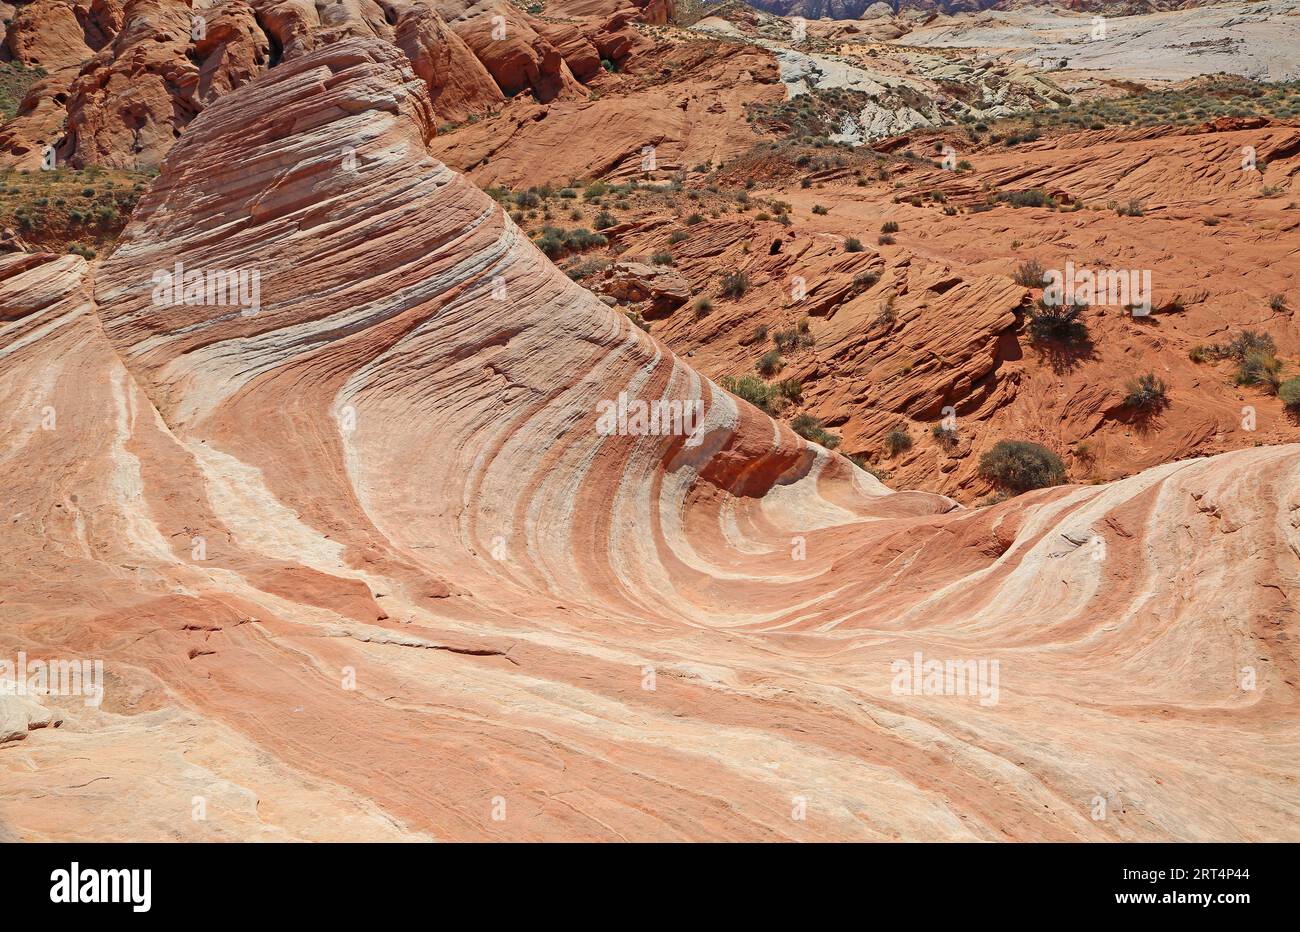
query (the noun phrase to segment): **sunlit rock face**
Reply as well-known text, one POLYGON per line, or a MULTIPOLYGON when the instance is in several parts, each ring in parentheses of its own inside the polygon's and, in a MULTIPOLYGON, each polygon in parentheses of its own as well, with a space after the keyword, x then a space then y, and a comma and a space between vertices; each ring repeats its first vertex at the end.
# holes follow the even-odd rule
POLYGON ((1294 611, 1300 446, 1274 446, 1158 466, 1114 484, 1048 489, 976 510, 929 492, 896 492, 724 391, 552 266, 487 196, 427 153, 435 119, 428 86, 393 44, 352 36, 288 59, 203 110, 176 144, 114 253, 91 271, 78 256, 0 255, 0 454, 6 463, 0 655, 103 660, 103 698, 3 699, 0 814, 7 835, 31 839, 1284 839, 1298 834, 1294 611), (636 402, 699 410, 689 430, 637 419, 636 402), (599 423, 619 397, 630 416, 599 423))

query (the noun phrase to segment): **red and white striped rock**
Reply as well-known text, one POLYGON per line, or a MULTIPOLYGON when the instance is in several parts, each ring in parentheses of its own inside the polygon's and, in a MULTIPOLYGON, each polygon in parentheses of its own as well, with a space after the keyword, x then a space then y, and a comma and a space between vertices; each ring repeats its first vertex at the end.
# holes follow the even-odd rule
POLYGON ((1300 447, 1263 447, 1158 467, 1115 484, 1047 490, 974 511, 933 493, 896 492, 728 395, 554 268, 489 198, 426 152, 434 120, 426 88, 397 49, 376 39, 347 39, 287 61, 203 111, 176 146, 114 253, 93 272, 77 257, 0 256, 0 456, 6 464, 0 652, 103 658, 108 674, 103 706, 52 698, 63 721, 0 753, 0 821, 14 838, 878 839, 1289 839, 1299 830, 1295 639, 1300 447), (897 693, 891 663, 924 656, 1000 662, 999 700, 897 693), (634 399, 703 401, 700 438, 599 435, 596 405, 624 392, 634 399), (189 270, 259 272, 261 307, 154 304, 154 276, 180 263, 189 270))

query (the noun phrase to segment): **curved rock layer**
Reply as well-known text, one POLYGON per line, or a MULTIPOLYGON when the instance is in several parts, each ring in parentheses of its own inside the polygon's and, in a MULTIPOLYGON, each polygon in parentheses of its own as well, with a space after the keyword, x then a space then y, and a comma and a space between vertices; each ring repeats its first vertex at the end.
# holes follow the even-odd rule
POLYGON ((287 63, 204 111, 174 150, 117 249, 93 276, 79 257, 7 256, 0 265, 0 455, 9 467, 0 557, 11 571, 0 606, 0 654, 104 659, 104 702, 0 696, 8 742, 0 753, 0 834, 14 838, 873 839, 1295 839, 1300 833, 1294 631, 1300 447, 1265 447, 1159 467, 1113 485, 1054 489, 974 511, 934 494, 894 491, 734 399, 554 269, 486 196, 426 153, 433 117, 426 89, 397 49, 376 40, 346 39, 287 63), (601 435, 597 404, 618 397, 702 402, 703 418, 693 436, 601 435), (984 662, 981 696, 906 690, 892 663, 923 659, 984 662), (215 304, 174 305, 163 274, 258 272, 215 304))

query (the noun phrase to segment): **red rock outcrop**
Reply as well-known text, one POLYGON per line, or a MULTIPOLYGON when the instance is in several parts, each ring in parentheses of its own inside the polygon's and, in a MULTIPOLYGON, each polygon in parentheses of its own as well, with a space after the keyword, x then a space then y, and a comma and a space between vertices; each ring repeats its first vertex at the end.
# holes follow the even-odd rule
MULTIPOLYGON (((873 179, 876 166, 800 172, 811 184, 801 188, 797 176, 765 179, 746 192, 757 206, 686 227, 684 215, 699 208, 686 201, 667 210, 626 212, 613 248, 630 258, 668 252, 696 295, 709 296, 716 308, 707 318, 675 313, 652 331, 711 377, 751 375, 774 334, 806 319, 812 344, 786 353, 779 378, 800 381, 805 405, 789 413, 811 413, 843 438, 842 452, 865 456, 900 486, 925 488, 975 503, 994 490, 978 474, 980 455, 1000 439, 1030 439, 1060 454, 1076 481, 1112 480, 1170 461, 1266 443, 1300 442, 1300 424, 1273 392, 1235 383, 1231 362, 1193 362, 1193 348, 1225 342, 1246 328, 1271 335, 1283 360, 1300 357, 1300 332, 1293 317, 1300 278, 1291 260, 1300 226, 1293 203, 1300 194, 1300 128, 1258 119, 1184 128, 1111 129, 1070 134, 1016 147, 964 147, 957 137, 903 141, 921 155, 950 140, 971 168, 952 172, 922 158, 890 161, 887 180, 873 179), (1035 343, 1028 322, 1038 290, 1014 282, 1021 263, 1037 261, 1043 270, 1073 267, 1149 273, 1155 313, 1142 318, 1102 299, 1084 316, 1091 338, 1073 349, 1035 343), (1139 416, 1125 404, 1129 379, 1155 373, 1168 387, 1168 404, 1152 417, 1139 416), (1068 211, 987 203, 991 197, 1034 189, 1053 194, 1068 211), (769 197, 792 204, 792 226, 754 218, 769 197), (750 286, 740 299, 720 295, 721 275, 743 270, 750 286), (902 425, 915 444, 891 456, 883 441, 902 425), (957 427, 956 436, 930 434, 944 420, 957 427), (1246 151, 1252 152, 1262 170, 1242 170, 1246 151), (886 223, 898 224, 890 242, 877 242, 886 223), (850 236, 864 244, 860 253, 845 251, 850 236), (750 336, 762 325, 769 334, 757 344, 750 336), (1142 215, 1122 215, 1133 201, 1142 215)), ((733 193, 755 173, 745 166, 729 168, 721 180, 733 193)))
MULTIPOLYGON (((93 272, 77 257, 0 255, 0 455, 6 463, 0 653, 102 658, 107 674, 102 704, 52 698, 61 727, 37 729, 0 756, 0 817, 16 838, 877 839, 1292 839, 1299 833, 1295 612, 1286 595, 1300 579, 1300 446, 1266 447, 1158 467, 1115 484, 1051 489, 974 511, 934 493, 897 492, 733 398, 558 271, 485 194, 427 153, 436 118, 426 87, 392 44, 352 37, 296 57, 208 106, 187 128, 114 253, 93 272), (619 398, 701 405, 696 429, 655 434, 600 431, 600 402, 619 398), (959 696, 899 685, 915 655, 996 671, 959 696), (165 276, 189 270, 193 291, 173 295, 165 276)), ((9 733, 38 725, 45 711, 3 706, 9 733)), ((1000 299, 993 277, 962 286, 1000 299)))
POLYGON ((412 6, 401 13, 396 25, 394 43, 405 52, 418 76, 428 84, 432 104, 441 119, 458 122, 503 104, 506 98, 486 68, 460 36, 450 29, 433 9, 412 6))
POLYGON ((505 95, 512 96, 529 89, 539 102, 546 103, 556 99, 585 99, 586 94, 565 61, 561 51, 533 27, 528 18, 505 0, 481 0, 462 16, 449 24, 483 63, 505 95))
MULTIPOLYGON (((636 55, 626 70, 609 76, 605 91, 592 99, 557 101, 546 107, 522 101, 487 121, 464 127, 433 141, 434 155, 470 174, 478 183, 524 187, 546 183, 564 183, 568 179, 641 177, 649 146, 653 148, 655 170, 662 174, 690 168, 701 163, 722 163, 751 147, 760 138, 744 118, 749 104, 784 99, 785 92, 774 57, 766 50, 746 45, 699 40, 636 55)), ((617 49, 603 47, 601 56, 618 55, 617 49)), ((599 48, 600 34, 591 35, 599 48)))
POLYGON ((32 169, 40 166, 47 146, 53 146, 59 163, 76 168, 91 165, 125 168, 156 166, 198 111, 278 64, 349 37, 375 37, 400 47, 429 86, 435 111, 443 122, 458 123, 498 109, 511 97, 525 93, 539 102, 586 99, 587 93, 574 72, 589 80, 601 73, 601 57, 620 63, 650 44, 629 26, 631 19, 659 15, 632 5, 588 22, 541 22, 501 0, 484 0, 472 5, 454 0, 314 5, 293 0, 225 0, 200 10, 181 0, 37 0, 21 7, 3 37, 5 55, 30 66, 45 68, 49 75, 30 89, 17 117, 0 128, 0 165, 32 169))

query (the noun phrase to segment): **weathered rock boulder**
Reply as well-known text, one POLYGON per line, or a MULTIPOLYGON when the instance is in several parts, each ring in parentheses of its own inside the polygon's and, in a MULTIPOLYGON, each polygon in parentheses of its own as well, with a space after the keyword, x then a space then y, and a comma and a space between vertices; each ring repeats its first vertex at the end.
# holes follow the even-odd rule
POLYGON ((620 304, 638 312, 647 320, 659 319, 667 316, 690 299, 691 291, 689 281, 672 267, 629 261, 619 261, 606 268, 592 288, 595 293, 612 297, 620 304))

